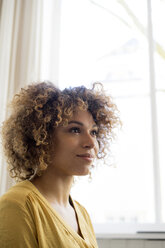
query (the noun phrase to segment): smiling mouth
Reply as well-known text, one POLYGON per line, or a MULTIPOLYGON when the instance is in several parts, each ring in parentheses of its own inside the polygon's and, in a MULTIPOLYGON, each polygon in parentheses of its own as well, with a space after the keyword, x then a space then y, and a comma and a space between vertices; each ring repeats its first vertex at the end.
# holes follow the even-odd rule
POLYGON ((77 155, 77 157, 78 157, 89 162, 92 162, 93 161, 93 157, 90 155, 77 155))

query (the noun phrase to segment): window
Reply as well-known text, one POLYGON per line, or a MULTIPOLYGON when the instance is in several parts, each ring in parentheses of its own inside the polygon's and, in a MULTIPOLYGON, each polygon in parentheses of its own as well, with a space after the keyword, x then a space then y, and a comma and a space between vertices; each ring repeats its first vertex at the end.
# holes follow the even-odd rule
POLYGON ((79 179, 72 191, 73 197, 85 205, 94 223, 105 225, 109 223, 131 223, 135 224, 144 223, 157 223, 165 222, 165 212, 161 211, 165 208, 165 181, 163 177, 165 170, 164 166, 165 124, 164 110, 165 102, 165 54, 163 25, 164 21, 165 1, 161 0, 142 1, 130 0, 109 1, 105 0, 69 0, 63 0, 61 6, 60 48, 59 55, 59 88, 80 85, 90 86, 92 82, 99 81, 103 83, 106 90, 114 99, 121 113, 121 119, 123 123, 122 131, 119 131, 118 138, 111 146, 112 156, 111 166, 99 166, 93 173, 92 183, 88 183, 88 178, 79 179))

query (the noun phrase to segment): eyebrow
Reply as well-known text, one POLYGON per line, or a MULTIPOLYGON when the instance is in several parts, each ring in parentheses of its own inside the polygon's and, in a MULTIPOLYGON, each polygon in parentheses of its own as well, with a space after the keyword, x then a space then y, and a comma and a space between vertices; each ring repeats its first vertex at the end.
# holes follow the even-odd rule
MULTIPOLYGON (((73 120, 73 121, 68 122, 68 124, 77 124, 81 126, 85 126, 84 125, 82 122, 76 121, 73 120)), ((93 126, 94 127, 98 127, 95 123, 93 126)))

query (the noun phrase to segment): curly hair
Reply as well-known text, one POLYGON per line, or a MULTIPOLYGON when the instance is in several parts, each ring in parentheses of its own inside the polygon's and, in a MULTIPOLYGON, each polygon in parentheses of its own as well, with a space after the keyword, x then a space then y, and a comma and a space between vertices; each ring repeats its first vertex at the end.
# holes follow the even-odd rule
POLYGON ((68 121, 76 110, 78 108, 82 110, 86 110, 90 112, 99 129, 97 140, 98 138, 99 148, 98 159, 105 157, 109 144, 108 140, 112 140, 115 135, 114 129, 119 125, 120 125, 119 112, 116 106, 112 101, 111 97, 106 95, 104 91, 101 83, 94 83, 92 89, 88 89, 84 86, 69 88, 62 90, 59 89, 50 82, 43 82, 39 83, 35 83, 21 89, 19 93, 15 95, 10 105, 11 109, 11 115, 7 120, 3 122, 2 129, 2 143, 8 166, 10 172, 10 176, 18 180, 26 180, 36 175, 40 176, 47 167, 52 158, 50 153, 52 145, 52 137, 55 128, 60 125, 67 126, 68 121))

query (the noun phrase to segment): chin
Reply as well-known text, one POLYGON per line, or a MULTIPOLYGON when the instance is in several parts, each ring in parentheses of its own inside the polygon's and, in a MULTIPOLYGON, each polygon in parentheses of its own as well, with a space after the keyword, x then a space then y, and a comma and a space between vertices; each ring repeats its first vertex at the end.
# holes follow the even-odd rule
POLYGON ((87 170, 77 172, 76 175, 77 176, 85 176, 89 175, 90 171, 89 169, 85 169, 87 170))

